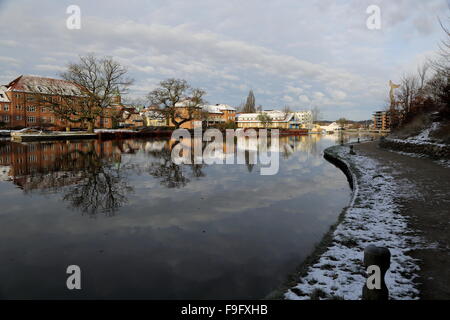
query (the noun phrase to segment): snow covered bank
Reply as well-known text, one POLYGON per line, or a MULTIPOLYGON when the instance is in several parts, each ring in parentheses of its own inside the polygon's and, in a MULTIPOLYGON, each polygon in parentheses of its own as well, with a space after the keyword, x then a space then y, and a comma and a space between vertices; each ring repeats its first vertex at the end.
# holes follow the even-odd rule
POLYGON ((390 138, 386 139, 382 139, 379 146, 391 150, 404 152, 410 154, 415 154, 429 157, 433 159, 450 159, 450 145, 423 140, 411 139, 392 139, 390 138))
POLYGON ((418 291, 414 281, 417 277, 416 273, 419 269, 415 260, 408 255, 409 250, 426 247, 424 243, 413 231, 408 229, 407 218, 401 215, 396 199, 409 196, 404 190, 414 190, 413 186, 405 186, 394 180, 376 160, 359 155, 350 155, 348 147, 335 146, 325 151, 327 155, 344 164, 353 183, 353 197, 349 206, 344 212, 341 222, 332 233, 332 242, 300 279, 297 285, 288 290, 285 294, 286 299, 298 300, 310 299, 316 297, 327 299, 341 298, 354 300, 361 299, 362 289, 365 282, 365 270, 362 263, 364 248, 371 244, 389 248, 392 255, 390 268, 386 276, 386 282, 390 292, 391 299, 418 299, 418 291))

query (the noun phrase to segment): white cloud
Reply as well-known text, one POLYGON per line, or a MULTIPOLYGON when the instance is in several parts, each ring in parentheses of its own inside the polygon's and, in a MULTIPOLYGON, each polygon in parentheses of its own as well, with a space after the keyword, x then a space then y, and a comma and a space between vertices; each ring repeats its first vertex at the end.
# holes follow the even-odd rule
POLYGON ((78 1, 83 13, 81 30, 72 31, 65 28, 65 3, 46 0, 36 2, 24 0, 20 2, 6 1, 0 12, 0 44, 3 50, 0 59, 0 69, 22 74, 49 72, 59 73, 67 62, 75 60, 79 54, 94 52, 100 55, 111 55, 129 68, 131 76, 136 79, 132 94, 137 95, 150 91, 158 81, 168 77, 185 78, 194 85, 202 87, 209 93, 207 99, 212 102, 222 102, 238 105, 245 97, 249 89, 254 89, 258 104, 279 108, 285 103, 302 105, 312 103, 331 110, 324 116, 334 118, 341 116, 352 117, 356 109, 362 117, 369 118, 373 109, 383 104, 387 92, 386 83, 389 79, 396 80, 404 70, 415 70, 414 59, 437 45, 440 35, 435 17, 446 11, 445 0, 420 0, 400 1, 374 0, 382 9, 383 28, 379 31, 370 31, 365 26, 366 15, 365 10, 372 0, 339 2, 327 0, 303 2, 288 0, 282 3, 251 0, 245 2, 234 0, 223 2, 200 0, 187 3, 183 1, 157 2, 110 0, 106 6, 103 2, 78 1), (17 26, 16 21, 28 21, 17 26))
POLYGON ((310 99, 305 95, 300 95, 299 97, 299 101, 302 103, 309 103, 310 101, 310 99))
POLYGON ((0 56, 0 61, 1 63, 16 65, 20 65, 21 62, 18 59, 10 57, 2 56, 0 56))
POLYGON ((36 69, 46 71, 53 71, 62 72, 66 70, 66 68, 61 66, 48 64, 39 64, 35 66, 36 69))

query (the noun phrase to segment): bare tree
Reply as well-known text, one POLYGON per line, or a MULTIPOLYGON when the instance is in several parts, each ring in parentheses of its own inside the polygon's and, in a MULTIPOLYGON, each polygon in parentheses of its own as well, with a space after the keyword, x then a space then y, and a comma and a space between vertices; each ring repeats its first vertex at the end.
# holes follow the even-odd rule
POLYGON ((83 96, 82 103, 76 108, 75 113, 76 118, 87 123, 88 128, 88 132, 93 132, 95 120, 100 117, 108 117, 108 113, 104 110, 111 104, 112 97, 117 94, 122 95, 126 93, 133 80, 127 77, 127 69, 119 63, 115 61, 110 57, 98 58, 91 54, 86 56, 80 56, 78 63, 69 63, 67 71, 61 74, 62 78, 79 86, 83 89, 83 96))
POLYGON ((423 89, 425 86, 427 78, 427 73, 430 66, 428 62, 426 62, 421 65, 418 66, 417 70, 418 74, 419 86, 419 90, 423 90, 423 89))
POLYGON ((286 105, 285 105, 282 111, 286 114, 291 113, 292 113, 292 110, 290 106, 286 105))
POLYGON ((114 117, 114 110, 109 108, 113 96, 119 94, 124 94, 134 81, 126 77, 127 69, 110 57, 98 58, 91 54, 86 56, 80 56, 79 61, 75 63, 69 63, 66 71, 60 75, 66 81, 46 81, 41 87, 38 83, 30 88, 35 98, 42 107, 50 109, 56 117, 64 122, 67 130, 70 130, 70 123, 74 123, 87 124, 88 132, 93 132, 95 121, 100 118, 110 118, 114 117))
POLYGON ((404 75, 401 79, 401 85, 397 94, 397 98, 403 108, 403 113, 407 114, 411 111, 414 101, 417 96, 419 87, 419 80, 417 76, 413 75, 404 75))
POLYGON ((348 122, 350 121, 345 118, 341 118, 337 120, 336 122, 342 129, 346 124, 350 123, 348 122))
MULTIPOLYGON (((439 45, 438 58, 430 61, 430 64, 435 71, 443 73, 448 77, 450 77, 450 29, 446 26, 444 24, 440 19, 439 23, 444 33, 444 38, 439 45)), ((450 17, 446 19, 450 22, 450 17)))
POLYGON ((191 87, 186 80, 172 78, 160 82, 159 87, 149 93, 147 97, 151 104, 159 107, 158 111, 174 124, 176 128, 179 128, 182 124, 196 119, 200 119, 202 110, 201 107, 205 102, 202 97, 207 93, 200 89, 191 87))

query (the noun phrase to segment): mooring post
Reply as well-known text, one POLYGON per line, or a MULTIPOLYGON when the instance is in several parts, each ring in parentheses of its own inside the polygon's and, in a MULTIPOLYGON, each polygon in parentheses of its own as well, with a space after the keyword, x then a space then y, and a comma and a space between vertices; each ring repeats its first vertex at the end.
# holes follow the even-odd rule
POLYGON ((385 275, 389 268, 391 255, 389 249, 384 247, 377 247, 373 245, 367 246, 364 251, 364 266, 366 267, 366 271, 370 271, 370 274, 367 274, 368 278, 363 288, 362 296, 363 300, 389 300, 389 292, 385 282, 385 275))
POLYGON ((353 147, 353 145, 350 145, 350 152, 349 153, 353 155, 355 154, 353 147))

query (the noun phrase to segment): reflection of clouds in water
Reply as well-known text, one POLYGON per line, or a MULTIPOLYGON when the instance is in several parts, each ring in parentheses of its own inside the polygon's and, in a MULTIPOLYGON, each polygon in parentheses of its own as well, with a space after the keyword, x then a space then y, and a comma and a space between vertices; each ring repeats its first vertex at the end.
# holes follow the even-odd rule
POLYGON ((61 264, 76 262, 85 266, 96 279, 96 287, 82 293, 92 297, 135 295, 140 298, 221 297, 229 298, 241 294, 245 297, 259 298, 275 287, 293 267, 309 253, 322 235, 336 219, 341 207, 347 204, 350 192, 344 175, 323 159, 321 152, 328 145, 325 140, 314 140, 315 146, 307 145, 309 137, 303 137, 297 144, 290 142, 293 153, 280 159, 280 172, 273 176, 259 176, 260 165, 256 165, 250 174, 246 165, 203 165, 204 176, 195 177, 188 166, 182 166, 190 180, 184 187, 167 189, 159 179, 149 173, 149 166, 165 162, 161 154, 165 149, 165 142, 143 140, 126 142, 126 146, 117 145, 119 157, 103 159, 112 170, 119 168, 121 174, 135 191, 126 194, 128 202, 111 218, 101 214, 87 218, 69 207, 61 199, 60 193, 51 194, 31 193, 26 195, 11 182, 0 182, 0 194, 9 196, 2 197, 2 205, 7 211, 0 214, 0 244, 0 254, 7 262, 0 274, 1 282, 19 292, 50 294, 60 283, 53 278, 61 264), (37 266, 49 276, 34 292, 27 283, 34 278, 24 266, 37 266))
POLYGON ((319 144, 317 150, 322 150, 327 145, 322 138, 308 136, 306 137, 282 138, 284 145, 289 144, 290 150, 295 150, 290 157, 281 160, 279 173, 274 176, 263 177, 258 174, 258 165, 251 174, 243 165, 214 165, 205 167, 206 177, 194 178, 182 188, 169 190, 161 186, 160 181, 149 176, 146 168, 150 163, 162 161, 157 153, 167 147, 167 141, 130 141, 122 150, 130 154, 122 155, 122 174, 130 181, 135 192, 127 195, 128 203, 125 208, 119 211, 120 219, 112 222, 107 228, 114 228, 117 223, 124 226, 139 225, 150 225, 162 227, 187 225, 194 221, 208 221, 219 220, 230 214, 242 213, 256 208, 262 209, 277 205, 283 206, 283 201, 294 199, 300 199, 308 195, 322 193, 326 190, 333 191, 346 183, 341 173, 325 162, 321 155, 321 151, 317 153, 309 153, 312 144, 319 144), (141 216, 142 211, 149 214, 141 216))

